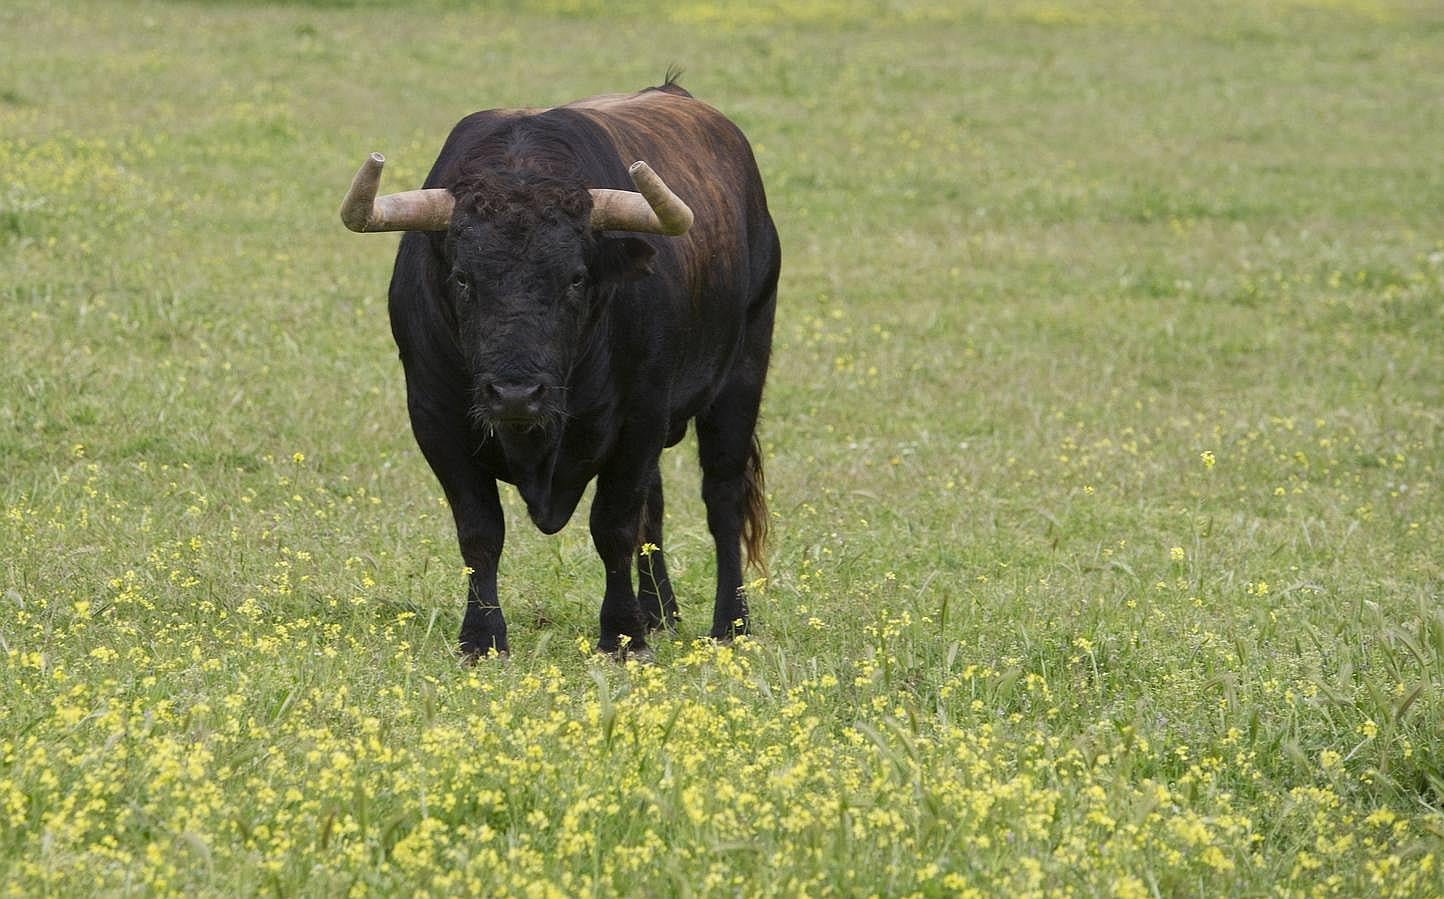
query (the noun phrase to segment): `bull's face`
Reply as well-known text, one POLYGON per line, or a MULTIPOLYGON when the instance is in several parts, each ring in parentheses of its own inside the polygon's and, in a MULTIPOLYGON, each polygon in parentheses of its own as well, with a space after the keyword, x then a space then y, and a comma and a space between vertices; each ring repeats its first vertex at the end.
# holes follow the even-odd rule
POLYGON ((643 160, 634 162, 626 169, 637 191, 591 187, 538 173, 526 155, 527 141, 519 140, 502 166, 469 169, 451 188, 428 188, 377 196, 384 157, 373 152, 356 173, 339 210, 344 224, 353 231, 445 231, 445 290, 472 380, 473 416, 483 427, 511 434, 547 429, 564 419, 571 371, 603 329, 592 327, 619 283, 649 274, 654 249, 641 239, 601 236, 606 232, 634 232, 676 237, 685 234, 693 223, 693 212, 643 160))
POLYGON ((509 173, 480 180, 459 193, 446 238, 447 288, 455 313, 459 341, 472 378, 472 417, 484 428, 509 432, 553 429, 566 417, 566 399, 572 370, 599 336, 595 324, 619 283, 646 275, 654 250, 641 239, 604 237, 591 230, 591 200, 585 188, 538 177, 519 177, 509 173))

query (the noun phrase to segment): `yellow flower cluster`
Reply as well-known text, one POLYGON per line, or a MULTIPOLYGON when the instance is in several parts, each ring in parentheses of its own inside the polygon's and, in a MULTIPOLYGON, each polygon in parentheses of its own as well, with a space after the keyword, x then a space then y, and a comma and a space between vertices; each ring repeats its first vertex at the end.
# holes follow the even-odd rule
MULTIPOLYGON (((277 882, 310 892, 566 896, 647 889, 755 894, 1018 895, 1177 893, 1203 881, 1224 893, 1235 877, 1274 871, 1281 896, 1331 883, 1340 894, 1365 881, 1380 895, 1412 895, 1432 881, 1436 854, 1412 849, 1422 836, 1417 822, 1389 808, 1358 816, 1328 784, 1342 763, 1336 753, 1319 760, 1320 784, 1250 797, 1246 810, 1227 783, 1256 763, 1250 751, 1225 760, 1225 746, 1164 746, 1104 719, 1076 737, 1062 738, 1045 724, 1059 700, 1048 676, 954 658, 926 712, 911 688, 882 674, 902 662, 884 652, 856 660, 854 680, 778 660, 765 644, 671 644, 665 664, 648 668, 590 659, 571 669, 544 662, 457 670, 417 664, 415 613, 390 611, 337 624, 323 615, 283 617, 254 602, 206 620, 181 607, 163 608, 141 573, 116 577, 103 601, 30 613, 11 630, 2 675, 22 701, 6 717, 21 724, 0 742, 0 793, 11 872, 5 893, 145 891, 182 895, 219 883, 247 893, 277 882), (1287 846, 1270 845, 1284 820, 1294 822, 1287 846), (1356 877, 1334 861, 1342 856, 1363 862, 1356 877)), ((906 640, 916 625, 904 612, 868 626, 878 644, 906 640)), ((189 542, 155 559, 183 565, 189 542)), ((1095 656, 1103 647, 1079 637, 1078 648, 1095 656)))

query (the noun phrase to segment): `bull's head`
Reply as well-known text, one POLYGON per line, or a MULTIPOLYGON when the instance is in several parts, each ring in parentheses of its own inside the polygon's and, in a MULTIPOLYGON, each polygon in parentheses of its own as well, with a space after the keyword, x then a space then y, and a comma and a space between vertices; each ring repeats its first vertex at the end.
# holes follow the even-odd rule
POLYGON ((692 225, 692 212, 643 161, 629 168, 637 192, 592 188, 529 171, 494 170, 463 178, 453 188, 416 190, 376 197, 384 157, 374 152, 359 170, 340 210, 345 226, 357 232, 408 230, 445 231, 446 290, 455 312, 459 340, 472 375, 473 415, 485 427, 513 431, 545 428, 565 414, 564 396, 569 371, 584 348, 583 333, 588 318, 618 283, 648 274, 654 250, 643 240, 601 234, 618 231, 680 236, 692 225))

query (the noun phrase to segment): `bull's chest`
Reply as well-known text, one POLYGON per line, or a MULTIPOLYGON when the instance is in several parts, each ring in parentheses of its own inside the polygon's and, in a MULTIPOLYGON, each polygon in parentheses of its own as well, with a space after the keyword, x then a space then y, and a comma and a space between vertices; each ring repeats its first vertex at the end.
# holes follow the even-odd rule
POLYGON ((546 442, 527 435, 493 435, 481 441, 476 456, 482 467, 495 478, 514 485, 526 504, 529 516, 537 527, 548 534, 557 532, 570 520, 587 486, 605 467, 615 445, 615 435, 591 422, 571 421, 558 438, 546 442))

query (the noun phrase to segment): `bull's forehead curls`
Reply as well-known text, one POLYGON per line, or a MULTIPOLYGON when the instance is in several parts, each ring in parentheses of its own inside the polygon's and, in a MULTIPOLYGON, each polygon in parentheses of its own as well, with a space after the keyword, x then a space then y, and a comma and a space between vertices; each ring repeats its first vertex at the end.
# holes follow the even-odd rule
POLYGON ((446 238, 446 255, 451 267, 494 285, 535 281, 544 271, 568 272, 584 265, 596 246, 594 232, 574 222, 559 221, 552 217, 506 217, 498 219, 458 213, 446 238))
POLYGON ((502 170, 475 173, 459 181, 450 189, 456 199, 453 226, 464 220, 489 223, 499 230, 517 232, 518 236, 538 228, 562 225, 581 231, 588 228, 592 202, 590 195, 580 182, 525 171, 502 170))
POLYGON ((466 269, 488 283, 499 284, 505 281, 534 280, 543 271, 554 268, 576 268, 590 255, 596 239, 588 224, 590 202, 584 190, 565 194, 512 193, 501 197, 489 192, 479 204, 473 194, 459 198, 446 239, 447 255, 454 267, 466 269))

